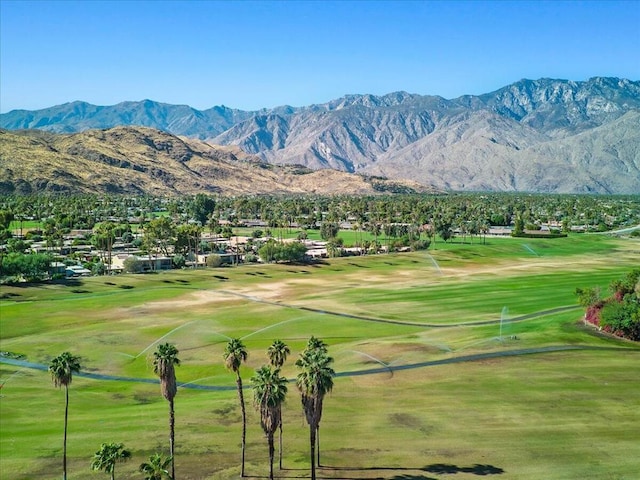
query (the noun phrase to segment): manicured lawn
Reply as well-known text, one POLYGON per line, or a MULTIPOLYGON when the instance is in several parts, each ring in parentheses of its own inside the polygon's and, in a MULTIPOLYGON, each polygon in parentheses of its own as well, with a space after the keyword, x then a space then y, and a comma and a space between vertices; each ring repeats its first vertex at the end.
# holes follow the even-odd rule
MULTIPOLYGON (((341 258, 314 265, 261 265, 83 279, 72 284, 2 287, 0 305, 1 350, 25 355, 27 361, 43 364, 66 349, 81 356, 84 372, 154 380, 150 356, 160 341, 174 342, 183 363, 177 370, 178 383, 225 388, 219 391, 180 387, 176 399, 176 472, 179 479, 226 479, 239 477, 240 416, 233 374, 224 369, 221 356, 228 337, 242 337, 251 355, 241 372, 247 385, 254 369, 266 362, 265 350, 274 338, 282 338, 294 352, 282 371, 290 379, 297 373, 293 364, 311 334, 326 340, 338 374, 380 369, 378 374, 336 377, 334 391, 327 397, 320 431, 322 458, 321 478, 429 479, 490 477, 514 479, 633 479, 638 470, 640 417, 639 346, 597 335, 579 322, 582 315, 573 293, 575 287, 606 286, 637 265, 638 240, 620 240, 585 235, 553 240, 487 239, 487 243, 438 243, 427 252, 341 258), (500 356, 515 351, 529 354, 500 356), (559 351, 539 351, 552 346, 559 351)), ((156 384, 128 381, 98 380, 76 376, 70 388, 69 480, 107 477, 89 470, 90 458, 103 442, 122 442, 133 451, 133 460, 116 468, 116 479, 142 478, 136 467, 154 451, 168 452, 168 407, 156 384)), ((2 477, 20 480, 60 477, 64 392, 54 388, 47 372, 0 363, 0 457, 2 477)), ((308 433, 295 387, 292 383, 284 415, 285 446, 283 478, 308 476, 308 433)), ((268 471, 267 446, 247 390, 248 429, 247 475, 263 478, 268 471)))

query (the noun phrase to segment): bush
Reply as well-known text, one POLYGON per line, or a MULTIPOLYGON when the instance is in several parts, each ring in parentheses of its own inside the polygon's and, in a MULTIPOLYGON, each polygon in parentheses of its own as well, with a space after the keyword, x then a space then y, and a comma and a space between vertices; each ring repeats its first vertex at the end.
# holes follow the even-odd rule
POLYGON ((206 259, 206 266, 209 267, 220 267, 223 263, 221 255, 213 254, 209 255, 206 259))
POLYGON ((184 256, 180 254, 177 254, 172 257, 172 264, 174 268, 178 269, 183 268, 186 264, 186 260, 184 256))
POLYGON ((90 268, 93 275, 104 275, 106 272, 106 267, 104 263, 102 262, 96 262, 92 264, 91 263, 91 268, 90 268))
POLYGON ((261 259, 265 262, 303 262, 306 258, 306 248, 302 243, 296 242, 281 243, 271 240, 270 240, 260 248, 258 252, 261 259))
POLYGON ((41 233, 37 233, 37 231, 29 231, 24 235, 25 240, 30 240, 34 242, 38 242, 43 241, 43 237, 41 233))
POLYGON ((123 268, 126 273, 141 273, 143 270, 143 262, 139 260, 134 257, 130 257, 125 259, 123 263, 123 268))
POLYGON ((122 235, 121 240, 122 238, 122 242, 126 243, 130 243, 133 242, 134 238, 134 236, 132 232, 130 231, 125 231, 122 235))
POLYGON ((419 239, 421 240, 416 240, 411 243, 411 249, 414 251, 422 250, 426 250, 429 248, 431 241, 428 239, 419 239))
POLYGON ((52 260, 51 256, 47 254, 33 254, 9 253, 4 257, 0 266, 0 276, 23 278, 28 282, 36 281, 40 281, 48 277, 49 267, 52 260))
POLYGON ((611 301, 605 304, 600 313, 600 325, 607 331, 634 340, 640 340, 640 303, 635 295, 627 295, 624 301, 620 302, 616 301, 611 301))
POLYGON ((258 262, 258 257, 253 253, 246 253, 245 256, 244 261, 247 263, 254 263, 258 262))
POLYGON ((598 288, 578 288, 574 291, 579 298, 579 303, 586 308, 585 320, 594 325, 598 326, 607 332, 636 341, 640 341, 640 269, 635 269, 621 279, 615 280, 610 284, 611 296, 604 300, 600 300, 598 288))

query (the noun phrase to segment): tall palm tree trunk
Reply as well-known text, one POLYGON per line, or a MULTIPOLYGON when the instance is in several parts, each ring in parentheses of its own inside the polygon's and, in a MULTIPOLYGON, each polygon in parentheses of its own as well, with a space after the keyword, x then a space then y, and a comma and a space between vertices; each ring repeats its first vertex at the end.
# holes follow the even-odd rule
POLYGON ((63 480, 67 480, 67 433, 68 415, 69 397, 68 390, 68 386, 65 386, 65 408, 64 425, 63 448, 63 480))
POLYGON ((169 402, 169 413, 170 441, 171 468, 171 474, 172 480, 175 480, 175 472, 174 447, 175 425, 174 402, 172 398, 169 402))
POLYGON ((241 406, 242 418, 242 431, 241 454, 241 477, 245 477, 245 456, 246 434, 246 412, 243 393, 242 382, 239 372, 237 374, 237 385, 239 398, 241 406))
POLYGON ((279 469, 282 470, 283 444, 283 433, 282 420, 280 420, 279 431, 279 469))
POLYGON ((273 480, 274 476, 273 471, 274 455, 275 451, 274 442, 274 435, 273 433, 269 433, 268 438, 269 449, 270 469, 270 477, 269 475, 270 480, 273 480))
POLYGON ((316 474, 315 453, 316 439, 317 427, 314 425, 310 425, 310 448, 311 470, 311 480, 316 480, 316 474))
POLYGON ((319 467, 321 466, 320 459, 320 440, 319 429, 319 425, 318 425, 316 433, 316 440, 317 448, 316 446, 317 460, 317 466, 319 467))

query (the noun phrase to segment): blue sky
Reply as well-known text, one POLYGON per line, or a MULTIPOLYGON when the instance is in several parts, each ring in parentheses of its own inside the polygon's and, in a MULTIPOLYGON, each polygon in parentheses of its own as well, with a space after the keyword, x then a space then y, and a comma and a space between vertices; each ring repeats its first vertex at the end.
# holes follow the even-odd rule
POLYGON ((383 94, 399 90, 452 98, 465 94, 486 93, 523 78, 555 78, 585 80, 593 76, 614 76, 640 80, 640 1, 371 1, 112 1, 34 1, 0 0, 0 112, 19 108, 33 110, 81 99, 97 105, 112 105, 122 101, 147 99, 204 109, 219 105, 251 110, 287 104, 297 106, 322 103, 349 93, 383 94))

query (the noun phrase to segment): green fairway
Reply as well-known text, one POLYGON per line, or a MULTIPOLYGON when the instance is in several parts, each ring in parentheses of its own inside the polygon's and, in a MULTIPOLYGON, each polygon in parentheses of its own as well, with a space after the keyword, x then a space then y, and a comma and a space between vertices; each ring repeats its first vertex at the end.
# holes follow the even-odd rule
MULTIPOLYGON (((297 373, 294 363, 312 334, 327 342, 337 375, 333 392, 326 397, 320 431, 322 460, 318 478, 408 480, 491 477, 509 479, 636 479, 640 466, 640 418, 639 345, 607 337, 582 324, 574 288, 599 286, 602 290, 640 263, 640 240, 584 235, 553 239, 474 238, 474 243, 436 243, 426 252, 337 258, 313 265, 258 265, 91 278, 56 284, 2 286, 0 293, 0 350, 45 367, 53 357, 67 350, 81 357, 82 372, 103 375, 102 379, 74 376, 70 389, 68 456, 69 480, 109 477, 89 470, 92 455, 103 442, 122 442, 134 454, 131 461, 117 466, 116 479, 142 478, 136 467, 157 451, 168 453, 168 407, 153 374, 152 353, 161 341, 175 343, 182 363, 176 370, 179 387, 176 399, 176 477, 181 480, 239 478, 241 420, 234 375, 223 367, 222 353, 229 337, 242 338, 250 357, 240 371, 246 386, 255 369, 267 362, 266 349, 276 337, 286 342, 293 352, 281 372, 292 380, 297 373)), ((50 479, 61 477, 64 390, 54 389, 48 372, 5 361, 0 366, 0 477, 15 480, 50 479)), ((284 411, 284 468, 275 476, 303 478, 309 475, 308 432, 296 387, 291 383, 284 411)), ((264 478, 268 473, 267 444, 247 390, 247 475, 264 478)))

